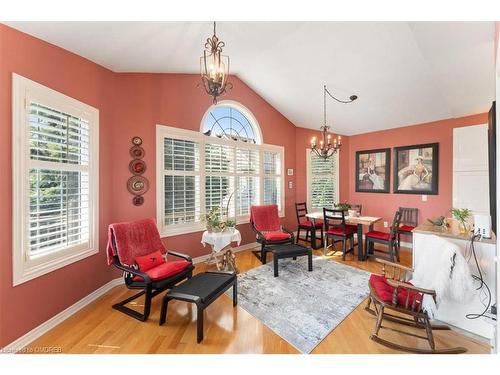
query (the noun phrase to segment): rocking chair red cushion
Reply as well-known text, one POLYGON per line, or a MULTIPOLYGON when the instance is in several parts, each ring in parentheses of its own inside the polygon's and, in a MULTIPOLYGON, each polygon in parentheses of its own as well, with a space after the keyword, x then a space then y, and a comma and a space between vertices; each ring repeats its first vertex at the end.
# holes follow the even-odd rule
MULTIPOLYGON (((379 298, 383 301, 387 303, 392 303, 393 295, 394 291, 394 287, 388 284, 387 280, 384 276, 372 274, 369 279, 370 284, 379 298)), ((409 304, 413 304, 413 302, 420 303, 422 298, 421 294, 413 291, 409 291, 405 289, 401 288, 398 292, 397 297, 397 304, 404 307, 407 300, 408 293, 410 294, 409 299, 409 304)), ((408 282, 406 284, 414 285, 408 282)))
POLYGON ((166 262, 161 251, 160 252, 159 250, 147 255, 141 256, 135 258, 135 262, 137 265, 140 271, 145 272, 166 262))
MULTIPOLYGON (((191 266, 191 263, 185 260, 180 260, 176 261, 170 261, 161 263, 158 265, 144 272, 150 277, 152 281, 157 281, 165 279, 175 275, 181 272, 191 266)), ((139 276, 135 276, 132 281, 143 281, 143 278, 139 276)))

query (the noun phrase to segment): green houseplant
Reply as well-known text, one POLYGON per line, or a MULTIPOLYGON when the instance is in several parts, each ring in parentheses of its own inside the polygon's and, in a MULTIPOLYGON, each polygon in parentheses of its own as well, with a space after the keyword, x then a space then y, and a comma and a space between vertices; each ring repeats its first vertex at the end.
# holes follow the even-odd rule
POLYGON ((461 208, 452 208, 451 212, 455 220, 456 219, 459 223, 459 233, 464 234, 468 233, 470 229, 467 220, 471 217, 472 213, 473 212, 469 209, 465 208, 459 209, 461 208))
POLYGON ((334 204, 334 207, 337 209, 341 210, 346 211, 350 209, 351 209, 351 205, 346 202, 342 203, 339 202, 339 203, 334 204))

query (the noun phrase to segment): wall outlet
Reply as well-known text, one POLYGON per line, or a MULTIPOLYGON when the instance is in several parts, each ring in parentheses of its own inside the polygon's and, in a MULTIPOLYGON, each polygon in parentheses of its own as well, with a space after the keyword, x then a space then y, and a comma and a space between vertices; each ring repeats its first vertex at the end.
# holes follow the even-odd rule
POLYGON ((383 222, 384 228, 388 228, 388 222, 386 221, 383 222))
POLYGON ((288 183, 288 187, 289 189, 293 189, 293 181, 289 181, 288 183))
POLYGON ((427 195, 422 195, 422 201, 425 202, 427 201, 427 195))

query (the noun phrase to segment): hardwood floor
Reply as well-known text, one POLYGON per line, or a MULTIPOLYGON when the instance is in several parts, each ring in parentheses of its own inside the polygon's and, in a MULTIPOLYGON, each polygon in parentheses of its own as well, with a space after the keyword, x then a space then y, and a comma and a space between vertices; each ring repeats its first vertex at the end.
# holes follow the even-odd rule
MULTIPOLYGON (((205 311, 205 337, 202 343, 196 344, 196 307, 184 302, 174 301, 169 304, 168 323, 163 326, 158 325, 160 309, 161 295, 153 299, 152 314, 147 322, 140 322, 111 308, 111 305, 131 294, 124 286, 118 286, 71 317, 32 343, 28 347, 60 347, 63 353, 163 353, 168 354, 201 353, 298 353, 297 350, 240 307, 233 308, 231 300, 223 295, 205 311)), ((355 353, 399 353, 369 340, 369 335, 375 323, 375 318, 363 309, 367 302, 363 302, 313 350, 312 354, 355 353)), ((467 348, 469 353, 489 353, 489 345, 453 331, 435 331, 435 338, 437 348, 459 346, 467 348)), ((410 346, 428 347, 425 341, 385 329, 383 333, 385 338, 410 346)), ((241 273, 261 264, 249 250, 237 254, 237 263, 241 273)), ((372 260, 360 262, 348 254, 345 264, 372 272, 380 272, 380 265, 372 260)), ((411 264, 411 252, 402 250, 401 263, 407 265, 411 264)), ((396 330, 402 327, 390 322, 383 325, 396 330)), ((201 272, 206 269, 206 264, 198 264, 195 272, 201 272)), ((340 255, 331 257, 331 261, 342 262, 340 255)), ((323 255, 318 251, 315 255, 323 255)), ((138 304, 143 303, 138 299, 138 304)))

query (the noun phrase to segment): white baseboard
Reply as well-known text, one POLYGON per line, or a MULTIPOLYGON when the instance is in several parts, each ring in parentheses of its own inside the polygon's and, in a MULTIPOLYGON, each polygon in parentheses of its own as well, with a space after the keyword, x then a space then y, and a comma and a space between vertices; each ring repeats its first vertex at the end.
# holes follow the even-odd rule
POLYGON ((15 353, 19 351, 41 336, 46 333, 83 308, 100 297, 113 288, 119 285, 123 284, 123 278, 120 277, 112 280, 107 283, 85 297, 30 331, 13 342, 2 348, 0 348, 0 353, 6 354, 11 353, 15 353))
MULTIPOLYGON (((253 242, 251 243, 232 248, 233 253, 234 253, 251 249, 260 246, 257 242, 253 242)), ((204 262, 210 258, 211 254, 211 253, 205 255, 193 258, 193 264, 196 264, 204 262)))

